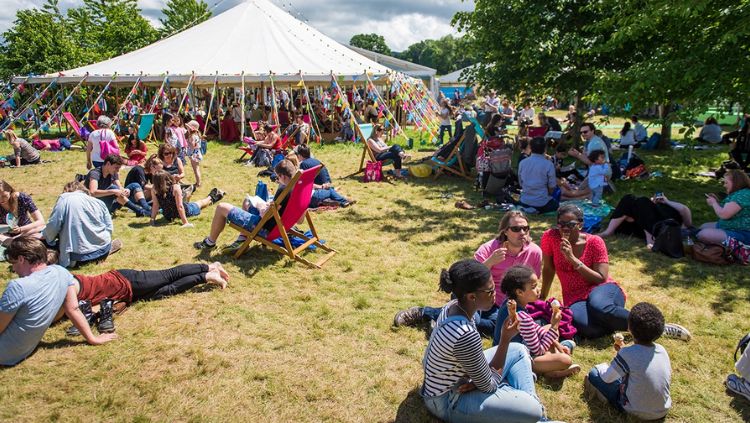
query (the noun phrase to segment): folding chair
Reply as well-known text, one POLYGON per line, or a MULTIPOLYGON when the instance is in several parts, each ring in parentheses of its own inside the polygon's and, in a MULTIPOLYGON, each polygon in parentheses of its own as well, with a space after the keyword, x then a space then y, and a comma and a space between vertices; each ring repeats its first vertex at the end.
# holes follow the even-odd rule
MULTIPOLYGON (((71 128, 66 135, 66 138, 70 138, 71 134, 74 133, 77 137, 80 142, 85 145, 85 141, 81 133, 81 128, 74 116, 69 112, 63 112, 62 115, 65 120, 71 128)), ((77 140, 71 139, 71 143, 77 140)))
MULTIPOLYGON (((364 172, 366 168, 366 157, 371 161, 376 162, 377 160, 367 141, 372 136, 373 128, 374 130, 373 124, 368 123, 358 124, 355 123, 354 127, 358 138, 361 138, 363 146, 363 151, 361 157, 359 168, 353 175, 355 175, 364 172)), ((385 162, 391 162, 386 160, 383 164, 388 164, 385 162)))
POLYGON ((150 141, 155 141, 153 134, 153 129, 155 114, 142 114, 140 117, 138 136, 139 139, 145 142, 150 141))
POLYGON ((239 231, 246 239, 233 257, 238 258, 247 251, 253 241, 257 241, 277 252, 303 264, 311 268, 319 268, 336 254, 335 250, 321 243, 308 210, 309 204, 312 197, 314 180, 322 167, 322 164, 304 171, 297 171, 290 182, 269 207, 253 230, 249 231, 230 222, 229 226, 239 231), (312 245, 328 253, 315 263, 307 260, 299 255, 312 245), (294 225, 304 216, 306 218, 312 237, 306 235, 293 229, 294 225), (274 228, 264 237, 259 234, 260 231, 269 220, 273 220, 275 224, 274 228), (302 245, 295 248, 291 244, 290 235, 296 236, 304 241, 302 245), (279 214, 279 205, 288 197, 289 197, 283 212, 279 214), (272 241, 280 237, 284 243, 281 247, 272 241))
POLYGON ((436 157, 432 157, 431 160, 437 167, 434 177, 435 180, 443 173, 447 171, 471 181, 473 179, 470 174, 470 169, 465 166, 462 153, 464 146, 464 142, 468 139, 467 136, 475 138, 476 134, 473 127, 467 128, 451 150, 448 156, 443 161, 436 157))

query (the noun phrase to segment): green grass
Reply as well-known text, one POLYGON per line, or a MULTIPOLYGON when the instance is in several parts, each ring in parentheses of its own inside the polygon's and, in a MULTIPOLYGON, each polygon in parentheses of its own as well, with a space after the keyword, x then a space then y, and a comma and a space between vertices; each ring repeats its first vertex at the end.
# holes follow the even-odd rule
MULTIPOLYGON (((202 288, 166 300, 136 304, 116 319, 118 341, 94 348, 64 335, 65 323, 50 328, 36 353, 16 367, 0 371, 0 421, 331 421, 354 422, 391 421, 413 422, 431 421, 417 393, 422 379, 421 360, 427 341, 424 330, 390 327, 395 311, 414 305, 441 305, 449 298, 436 290, 439 270, 466 256, 494 235, 501 214, 492 210, 462 211, 452 207, 457 198, 479 199, 470 182, 446 176, 437 181, 411 178, 407 183, 362 184, 357 177, 347 178, 357 165, 361 147, 349 145, 315 146, 315 154, 328 165, 339 191, 360 201, 355 207, 312 216, 323 239, 340 252, 320 270, 311 270, 256 246, 238 261, 217 252, 199 253, 190 245, 207 234, 214 208, 191 220, 197 227, 183 230, 177 223, 155 228, 121 211, 115 220, 115 236, 125 241, 123 250, 102 264, 85 266, 80 273, 95 274, 114 268, 159 269, 182 263, 219 260, 233 276, 227 291, 202 288)), ((646 300, 659 305, 667 319, 687 326, 695 337, 691 343, 661 339, 673 361, 672 408, 667 421, 722 422, 750 420, 750 404, 724 394, 723 379, 733 368, 731 355, 750 318, 747 268, 711 266, 649 253, 638 240, 615 238, 608 241, 612 275, 628 293, 627 306, 646 300)), ((698 223, 714 219, 701 193, 721 190, 719 182, 690 175, 717 165, 725 158, 725 150, 683 153, 663 152, 643 154, 651 170, 660 170, 665 176, 645 181, 619 182, 612 203, 627 192, 648 195, 658 190, 690 206, 698 223)), ((53 163, 19 169, 0 169, 0 177, 32 195, 47 217, 63 184, 85 168, 84 154, 76 152, 42 154, 53 163)), ((583 399, 581 374, 556 386, 541 381, 536 388, 551 417, 568 421, 622 421, 621 415, 596 403, 589 404, 583 399)), ((214 185, 228 191, 227 201, 239 204, 246 192, 253 192, 258 170, 233 163, 239 154, 231 147, 211 142, 203 167, 205 183, 196 195, 206 194, 214 185)), ((613 356, 609 338, 581 344, 573 357, 585 370, 613 356)), ((552 219, 534 217, 532 235, 537 241, 552 219)), ((236 234, 228 228, 218 243, 230 244, 236 234)), ((13 277, 6 266, 0 272, 3 281, 13 277)), ((559 284, 555 282, 552 293, 559 296, 559 284)))

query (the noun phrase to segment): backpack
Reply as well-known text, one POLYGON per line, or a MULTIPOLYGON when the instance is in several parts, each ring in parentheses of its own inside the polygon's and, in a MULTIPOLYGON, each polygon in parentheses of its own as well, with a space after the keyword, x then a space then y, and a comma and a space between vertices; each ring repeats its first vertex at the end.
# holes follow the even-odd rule
POLYGON ((684 250, 682 242, 681 227, 680 223, 673 219, 666 219, 656 223, 653 228, 654 242, 652 249, 655 252, 660 252, 672 258, 680 258, 684 257, 684 250))
POLYGON ((750 246, 734 238, 730 237, 727 240, 727 244, 726 246, 729 251, 731 255, 739 264, 746 265, 750 264, 750 246))
POLYGON ((269 167, 272 162, 272 156, 269 150, 263 148, 259 148, 256 152, 252 160, 255 167, 269 167))
POLYGON ((506 177, 511 171, 512 149, 503 147, 503 148, 492 150, 489 155, 489 161, 490 173, 495 176, 501 178, 506 177))
POLYGON ((99 143, 100 151, 100 157, 103 161, 107 156, 112 155, 120 155, 119 147, 115 138, 108 140, 104 138, 107 133, 112 131, 108 131, 105 129, 100 130, 100 131, 100 139, 99 143))
POLYGON ((693 258, 697 261, 720 265, 726 265, 730 264, 734 261, 733 258, 723 246, 714 244, 706 244, 697 240, 693 247, 693 258))

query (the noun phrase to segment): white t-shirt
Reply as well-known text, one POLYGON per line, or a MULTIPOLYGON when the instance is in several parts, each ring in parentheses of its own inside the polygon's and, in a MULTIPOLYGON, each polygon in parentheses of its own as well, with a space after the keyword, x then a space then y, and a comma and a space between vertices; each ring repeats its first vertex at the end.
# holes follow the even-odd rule
POLYGON ((633 129, 629 129, 624 135, 621 135, 620 140, 620 145, 623 146, 627 146, 634 145, 635 143, 635 132, 633 129))
POLYGON ((499 100, 497 97, 493 98, 491 97, 487 97, 485 101, 485 105, 484 110, 486 112, 495 112, 497 107, 499 106, 499 100), (494 108, 490 107, 490 105, 496 107, 494 108))
POLYGON ((519 113, 520 117, 522 118, 533 119, 535 112, 533 108, 523 108, 519 113))
POLYGON ((444 126, 449 126, 451 125, 450 114, 450 110, 447 108, 443 108, 440 115, 441 119, 441 125, 444 126))
POLYGON ((116 140, 115 133, 110 129, 98 129, 89 134, 88 141, 92 144, 92 148, 91 157, 92 161, 103 162, 101 155, 100 142, 103 140, 109 141, 116 140))

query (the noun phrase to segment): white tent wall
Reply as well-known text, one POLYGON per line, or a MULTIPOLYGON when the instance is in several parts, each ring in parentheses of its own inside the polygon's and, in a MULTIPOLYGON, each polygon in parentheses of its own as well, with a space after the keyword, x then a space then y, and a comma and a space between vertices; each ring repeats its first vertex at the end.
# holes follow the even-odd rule
MULTIPOLYGON (((105 61, 60 72, 60 83, 76 83, 88 72, 87 84, 106 83, 117 72, 116 84, 133 84, 140 75, 145 85, 159 85, 167 73, 172 87, 188 84, 191 74, 196 74, 198 86, 211 85, 218 71, 220 85, 240 86, 244 72, 246 84, 258 85, 262 82, 269 82, 271 72, 276 83, 299 82, 301 72, 307 82, 326 82, 332 74, 351 82, 367 72, 377 75, 387 74, 389 69, 349 49, 295 18, 267 0, 248 0, 221 14, 179 33, 140 49, 105 61)), ((27 83, 47 83, 58 76, 58 72, 48 75, 28 78, 27 83)), ((23 77, 16 77, 13 82, 22 82, 23 77)))

